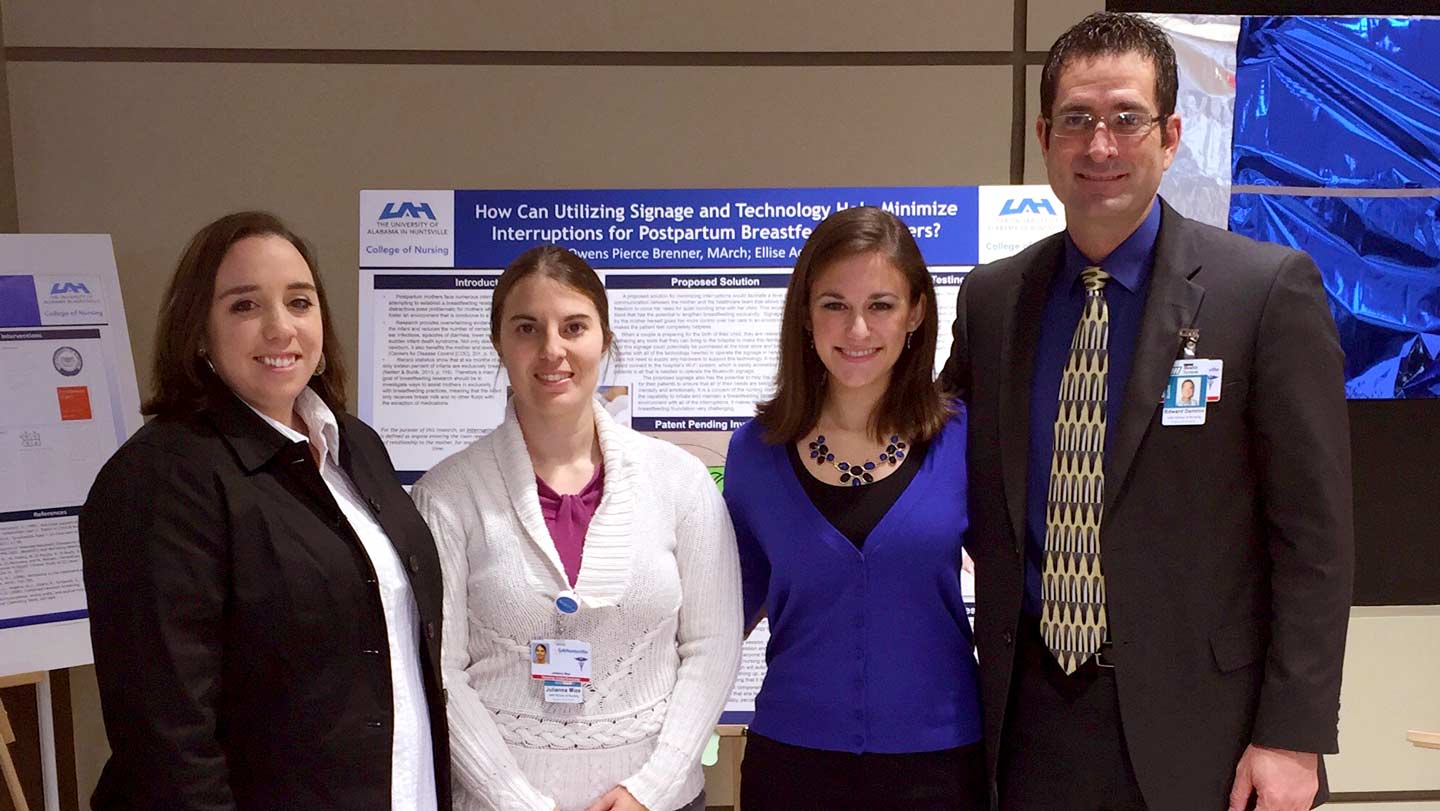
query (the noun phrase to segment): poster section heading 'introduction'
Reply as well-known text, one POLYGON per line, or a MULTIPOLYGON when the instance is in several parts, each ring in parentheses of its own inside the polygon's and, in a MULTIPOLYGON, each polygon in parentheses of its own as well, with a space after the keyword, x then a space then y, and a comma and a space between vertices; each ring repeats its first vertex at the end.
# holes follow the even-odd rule
POLYGON ((133 361, 110 239, 103 235, 0 235, 0 400, 0 675, 89 664, 91 653, 78 538, 78 515, 90 486, 104 461, 142 424, 133 361))
MULTIPOLYGON (((360 415, 381 435, 406 485, 501 422, 508 385, 489 338, 492 294, 501 272, 517 255, 539 244, 558 244, 583 256, 605 282, 619 357, 602 367, 599 395, 613 416, 635 429, 671 441, 701 458, 721 486, 729 436, 773 390, 782 307, 788 279, 805 241, 824 218, 839 209, 872 204, 896 214, 913 233, 935 280, 940 322, 937 371, 948 354, 957 286, 973 265, 1008 256, 1063 227, 1063 209, 1047 186, 755 189, 555 190, 362 190, 359 217, 360 323, 358 377, 360 415)), ((751 636, 725 721, 743 721, 764 676, 764 623, 751 636)))

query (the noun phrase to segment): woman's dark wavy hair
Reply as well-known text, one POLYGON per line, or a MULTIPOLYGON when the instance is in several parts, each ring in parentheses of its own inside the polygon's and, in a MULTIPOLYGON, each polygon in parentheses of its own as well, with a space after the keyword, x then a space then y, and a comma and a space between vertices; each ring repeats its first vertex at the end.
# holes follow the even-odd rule
POLYGON ((256 236, 275 236, 285 239, 299 252, 313 275, 321 315, 325 371, 311 379, 308 384, 337 415, 344 412, 346 396, 346 368, 319 269, 310 246, 275 215, 260 211, 244 211, 226 215, 200 229, 190 240, 169 283, 162 302, 156 334, 151 391, 141 410, 144 415, 181 416, 217 404, 233 394, 212 370, 202 354, 218 270, 229 249, 240 240, 256 236))
POLYGON ((765 429, 764 440, 775 444, 799 441, 816 427, 825 398, 827 374, 810 340, 809 311, 812 281, 830 265, 853 256, 872 253, 880 255, 900 271, 908 283, 910 305, 919 305, 923 296, 924 316, 910 344, 897 358, 887 390, 871 416, 870 432, 878 439, 891 431, 921 442, 937 434, 954 409, 934 378, 934 358, 937 344, 938 316, 933 282, 922 255, 908 227, 893 214, 873 206, 838 210, 819 224, 804 245, 789 282, 783 312, 780 339, 780 356, 774 398, 758 405, 757 420, 765 429))

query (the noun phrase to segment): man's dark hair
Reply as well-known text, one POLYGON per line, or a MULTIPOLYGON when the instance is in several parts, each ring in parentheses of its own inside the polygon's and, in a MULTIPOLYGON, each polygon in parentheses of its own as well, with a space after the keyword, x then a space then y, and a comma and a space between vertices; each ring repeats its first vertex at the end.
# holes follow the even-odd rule
POLYGON ((1175 53, 1167 35, 1159 26, 1137 15, 1113 12, 1097 12, 1089 15, 1061 35, 1050 48, 1043 70, 1041 84, 1041 112, 1047 121, 1051 118, 1059 79, 1065 68, 1075 62, 1101 56, 1136 53, 1152 62, 1155 68, 1155 96, 1159 115, 1166 119, 1175 113, 1178 79, 1175 53))

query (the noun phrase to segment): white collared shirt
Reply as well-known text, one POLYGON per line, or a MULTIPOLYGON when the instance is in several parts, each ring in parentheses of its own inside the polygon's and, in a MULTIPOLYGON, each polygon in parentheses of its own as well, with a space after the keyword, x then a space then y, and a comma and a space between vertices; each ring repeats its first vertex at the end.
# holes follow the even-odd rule
POLYGON ((256 410, 265 421, 290 441, 306 442, 319 452, 321 477, 361 543, 376 574, 386 625, 394 708, 392 754, 391 805, 393 811, 430 811, 437 808, 431 729, 421 673, 419 615, 407 573, 394 546, 339 463, 339 426, 333 413, 311 388, 305 387, 295 401, 295 410, 309 431, 308 437, 256 410))

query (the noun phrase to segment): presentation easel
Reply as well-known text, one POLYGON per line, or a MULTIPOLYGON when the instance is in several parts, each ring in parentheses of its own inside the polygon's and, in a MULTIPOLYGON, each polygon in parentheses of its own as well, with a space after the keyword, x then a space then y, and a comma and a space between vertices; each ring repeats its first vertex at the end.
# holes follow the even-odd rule
POLYGON ((10 773, 9 749, 0 745, 0 766, 5 766, 7 789, 18 807, 60 811, 60 787, 50 673, 93 662, 81 568, 78 564, 78 515, 92 480, 106 458, 144 424, 112 243, 108 235, 0 234, 0 338, 7 350, 0 353, 0 379, 20 381, 7 389, 7 407, 0 412, 0 430, 21 440, 0 443, 0 471, 26 470, 42 464, 44 475, 30 475, 36 487, 0 487, 0 548, 25 543, 47 551, 19 565, 20 574, 48 584, 42 597, 21 599, 15 591, 0 589, 0 686, 35 685, 42 792, 25 804, 10 773))
POLYGON ((719 724, 716 728, 717 735, 721 738, 734 738, 735 744, 731 750, 732 755, 730 761, 730 780, 732 795, 733 811, 741 811, 740 787, 741 781, 741 763, 743 758, 747 726, 743 724, 719 724))
MULTIPOLYGON (((14 743, 16 738, 2 700, 0 700, 0 770, 3 774, 12 805, 18 811, 29 811, 29 807, 9 749, 10 744, 14 743)), ((32 684, 39 685, 44 681, 44 673, 27 673, 10 676, 0 677, 0 688, 5 688, 32 684)))

